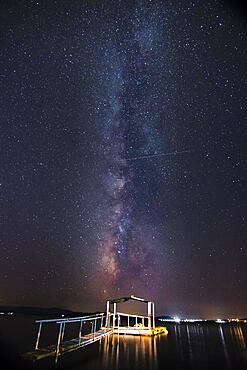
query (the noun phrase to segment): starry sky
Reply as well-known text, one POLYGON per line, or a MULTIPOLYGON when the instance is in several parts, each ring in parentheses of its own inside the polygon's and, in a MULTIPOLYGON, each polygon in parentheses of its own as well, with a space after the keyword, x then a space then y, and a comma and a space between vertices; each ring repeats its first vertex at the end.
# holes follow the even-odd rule
POLYGON ((104 310, 105 299, 131 294, 155 300, 157 313, 207 317, 247 315, 247 248, 247 178, 246 69, 247 61, 246 38, 247 25, 245 9, 226 1, 140 1, 2 1, 0 12, 1 44, 0 55, 0 162, 0 305, 24 305, 89 310, 104 310))

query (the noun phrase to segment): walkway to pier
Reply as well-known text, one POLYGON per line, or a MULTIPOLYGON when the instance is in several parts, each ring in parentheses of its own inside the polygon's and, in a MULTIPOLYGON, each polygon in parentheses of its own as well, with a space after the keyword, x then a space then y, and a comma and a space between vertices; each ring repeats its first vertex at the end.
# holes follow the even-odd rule
POLYGON ((39 327, 34 351, 24 354, 24 358, 31 358, 34 360, 39 360, 45 358, 45 357, 56 356, 69 352, 73 351, 95 342, 106 336, 111 335, 114 331, 110 328, 103 327, 104 313, 101 314, 86 316, 71 318, 58 319, 38 320, 35 322, 39 324, 39 327), (48 325, 51 324, 56 324, 58 327, 58 332, 57 341, 55 345, 51 345, 40 348, 40 342, 42 333, 42 329, 44 325, 48 325), (65 329, 68 324, 77 324, 79 328, 78 332, 78 336, 79 337, 64 341, 65 329), (91 324, 91 332, 83 335, 83 324, 86 323, 91 324))

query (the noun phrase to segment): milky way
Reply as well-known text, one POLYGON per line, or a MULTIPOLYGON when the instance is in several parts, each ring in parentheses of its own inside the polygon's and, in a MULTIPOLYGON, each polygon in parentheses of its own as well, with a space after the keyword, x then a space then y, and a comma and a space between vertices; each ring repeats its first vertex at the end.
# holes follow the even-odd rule
POLYGON ((230 3, 212 0, 205 2, 200 1, 168 2, 161 1, 39 2, 6 2, 1 11, 1 62, 0 138, 1 160, 0 174, 1 226, 0 304, 55 306, 86 310, 104 309, 105 299, 133 293, 157 301, 157 311, 161 313, 203 316, 244 315, 247 309, 245 289, 247 283, 246 264, 246 198, 246 134, 246 22, 243 11, 230 3))
POLYGON ((145 240, 146 230, 138 230, 134 214, 135 205, 135 194, 134 183, 136 174, 125 158, 130 155, 144 155, 156 153, 161 149, 160 142, 158 135, 157 123, 160 117, 159 94, 159 86, 164 83, 164 77, 160 73, 164 60, 157 61, 157 39, 159 35, 158 26, 153 13, 148 18, 142 10, 137 8, 136 13, 131 20, 124 20, 130 24, 124 26, 128 29, 126 35, 118 45, 113 44, 102 50, 103 55, 106 59, 105 66, 102 71, 101 84, 106 86, 110 79, 110 88, 104 98, 103 102, 99 101, 98 110, 105 106, 106 110, 101 129, 103 154, 104 160, 108 163, 106 167, 103 182, 105 193, 105 201, 99 212, 101 233, 99 237, 99 257, 106 286, 115 284, 119 290, 123 288, 133 290, 143 284, 150 277, 149 266, 153 265, 150 256, 152 245, 148 246, 140 238, 139 232, 145 240))

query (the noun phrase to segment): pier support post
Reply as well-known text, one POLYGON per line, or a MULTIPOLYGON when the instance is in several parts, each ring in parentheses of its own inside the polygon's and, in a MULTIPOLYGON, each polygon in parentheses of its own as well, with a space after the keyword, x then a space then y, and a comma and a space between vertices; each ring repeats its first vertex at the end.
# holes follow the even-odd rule
POLYGON ((63 325, 61 337, 60 344, 63 340, 65 331, 65 324, 66 324, 64 321, 63 325))
POLYGON ((118 313, 118 332, 119 334, 120 321, 120 315, 118 313))
POLYGON ((83 323, 81 319, 80 323, 79 336, 79 342, 78 340, 79 346, 81 344, 81 340, 82 334, 81 336, 82 330, 82 325, 83 323))
POLYGON ((35 350, 37 350, 39 347, 40 335, 41 335, 42 321, 41 323, 40 321, 39 326, 37 337, 35 346, 35 350))
POLYGON ((116 313, 117 309, 117 305, 115 302, 113 305, 113 331, 115 327, 116 313))
POLYGON ((153 325, 153 329, 155 326, 155 316, 154 307, 154 303, 152 303, 152 313, 153 325))
POLYGON ((60 323, 59 330, 58 338, 57 342, 56 351, 56 357, 59 353, 61 340, 63 325, 63 323, 60 323))
POLYGON ((106 314, 106 326, 107 328, 110 324, 109 322, 110 316, 110 303, 111 302, 107 301, 106 314))
POLYGON ((93 341, 95 339, 96 325, 96 318, 94 321, 94 325, 93 336, 93 341))
POLYGON ((151 314, 152 316, 151 310, 151 306, 152 302, 148 302, 148 326, 150 329, 152 324, 151 321, 151 314))

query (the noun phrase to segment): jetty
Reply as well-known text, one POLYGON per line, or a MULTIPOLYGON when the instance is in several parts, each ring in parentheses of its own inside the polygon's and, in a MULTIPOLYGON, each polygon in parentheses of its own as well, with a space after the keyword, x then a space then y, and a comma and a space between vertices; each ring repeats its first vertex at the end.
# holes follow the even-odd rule
POLYGON ((100 340, 105 337, 116 334, 119 335, 144 335, 153 336, 159 334, 168 334, 166 327, 155 327, 155 320, 154 302, 131 295, 132 296, 108 300, 106 303, 106 313, 77 317, 53 319, 37 320, 38 330, 34 350, 23 355, 25 359, 40 360, 49 357, 57 357, 66 353, 77 350, 100 340), (138 301, 147 305, 147 316, 120 312, 117 309, 117 305, 130 300, 138 301), (40 343, 43 335, 42 330, 44 326, 56 325, 57 338, 55 344, 43 346, 40 343), (78 335, 74 338, 65 340, 65 333, 72 327, 76 328, 78 335))
POLYGON ((166 332, 166 328, 162 327, 155 327, 155 315, 154 302, 141 298, 132 295, 129 297, 124 297, 111 300, 107 300, 106 315, 106 328, 111 328, 114 334, 139 335, 149 335, 151 336, 166 332), (117 304, 122 303, 129 301, 130 300, 139 301, 143 303, 147 304, 147 316, 133 314, 120 312, 117 309, 117 304), (113 305, 113 311, 110 310, 113 305))

